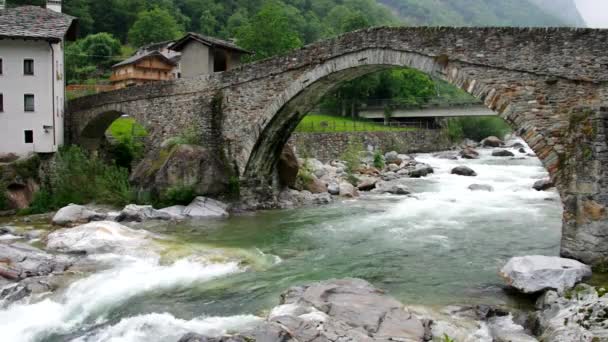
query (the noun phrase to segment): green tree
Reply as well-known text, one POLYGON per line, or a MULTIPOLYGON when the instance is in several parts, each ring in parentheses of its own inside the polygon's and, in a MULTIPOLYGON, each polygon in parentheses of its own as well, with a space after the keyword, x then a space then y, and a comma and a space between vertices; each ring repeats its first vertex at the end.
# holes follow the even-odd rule
POLYGON ((87 62, 90 64, 94 64, 106 67, 110 66, 114 62, 116 61, 117 56, 120 56, 121 50, 121 42, 109 33, 102 32, 96 34, 88 35, 77 43, 82 51, 87 57, 87 62))
POLYGON ((367 18, 360 13, 353 12, 346 16, 343 20, 341 27, 341 32, 350 32, 369 27, 371 26, 367 18))
POLYGON ((166 10, 156 7, 153 9, 139 13, 135 22, 129 32, 129 42, 135 46, 141 46, 147 44, 176 39, 182 35, 182 29, 173 16, 166 10))
POLYGON ((200 17, 199 32, 206 35, 217 36, 219 31, 219 24, 217 20, 215 15, 213 15, 210 10, 205 10, 200 17))
POLYGON ((301 46, 302 42, 290 22, 286 7, 281 2, 274 0, 268 0, 257 14, 246 24, 237 30, 237 38, 239 45, 247 49, 255 51, 254 60, 261 59, 281 54, 301 46))

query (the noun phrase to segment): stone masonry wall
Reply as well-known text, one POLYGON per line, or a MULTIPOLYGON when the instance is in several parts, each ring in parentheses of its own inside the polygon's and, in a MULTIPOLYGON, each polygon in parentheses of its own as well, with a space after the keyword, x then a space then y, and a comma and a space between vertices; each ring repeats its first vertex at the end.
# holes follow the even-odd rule
POLYGON ((288 143, 294 147, 298 156, 314 158, 326 162, 336 159, 339 159, 348 148, 350 144, 357 144, 361 143, 362 147, 369 150, 378 150, 382 152, 396 151, 400 153, 424 153, 435 152, 449 149, 452 145, 442 130, 418 130, 414 131, 390 132, 344 132, 322 133, 294 133, 288 143))

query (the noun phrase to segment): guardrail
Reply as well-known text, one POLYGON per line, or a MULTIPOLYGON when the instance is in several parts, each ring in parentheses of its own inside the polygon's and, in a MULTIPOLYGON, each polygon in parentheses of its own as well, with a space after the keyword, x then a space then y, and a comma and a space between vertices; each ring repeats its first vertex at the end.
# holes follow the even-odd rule
POLYGON ((369 99, 360 105, 362 109, 376 109, 380 108, 399 109, 414 109, 437 108, 461 107, 482 105, 483 103, 476 99, 457 99, 433 98, 427 99, 425 98, 420 101, 414 102, 409 102, 404 100, 386 99, 369 99))

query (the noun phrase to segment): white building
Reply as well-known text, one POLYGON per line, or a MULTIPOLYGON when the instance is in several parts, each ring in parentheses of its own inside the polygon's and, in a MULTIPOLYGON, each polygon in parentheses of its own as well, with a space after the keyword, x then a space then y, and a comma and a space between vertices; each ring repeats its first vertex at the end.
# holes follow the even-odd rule
POLYGON ((32 153, 53 153, 63 144, 64 136, 65 83, 64 74, 64 40, 74 40, 77 34, 77 19, 61 13, 61 0, 48 0, 46 8, 27 6, 5 9, 3 0, 0 0, 0 154, 13 153, 20 155, 32 153))

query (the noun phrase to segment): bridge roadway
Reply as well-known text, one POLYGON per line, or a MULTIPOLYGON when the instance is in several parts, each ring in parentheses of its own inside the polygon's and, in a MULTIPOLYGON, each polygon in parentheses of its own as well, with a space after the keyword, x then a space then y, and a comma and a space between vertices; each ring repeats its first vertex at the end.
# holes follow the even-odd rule
MULTIPOLYGON (((416 108, 412 107, 400 108, 396 108, 391 111, 391 118, 423 118, 446 117, 476 117, 497 116, 496 112, 492 111, 486 106, 482 104, 468 104, 466 105, 444 106, 425 106, 416 108)), ((358 115, 363 118, 370 119, 383 119, 385 116, 385 112, 384 108, 375 106, 376 107, 364 107, 359 110, 358 115)))

